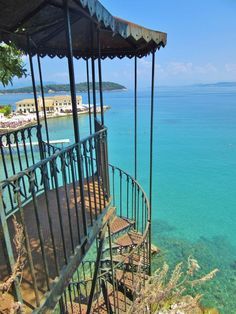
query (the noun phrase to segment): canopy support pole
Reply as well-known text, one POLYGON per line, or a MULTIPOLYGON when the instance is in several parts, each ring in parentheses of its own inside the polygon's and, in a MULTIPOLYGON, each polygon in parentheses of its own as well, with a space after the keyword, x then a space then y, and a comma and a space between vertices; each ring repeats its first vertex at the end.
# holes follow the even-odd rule
POLYGON ((92 133, 92 128, 91 113, 91 106, 90 91, 90 86, 89 71, 89 66, 88 59, 86 59, 86 65, 87 81, 87 89, 88 97, 89 113, 89 122, 90 136, 92 133))
POLYGON ((99 84, 100 100, 101 116, 101 120, 103 126, 104 124, 104 115, 103 100, 103 96, 102 81, 102 77, 101 60, 101 51, 100 34, 100 30, 98 27, 97 33, 98 51, 98 66, 99 84))
POLYGON ((77 107, 76 94, 75 79, 74 72, 73 55, 73 51, 71 31, 70 15, 68 5, 68 0, 64 0, 64 10, 66 30, 67 50, 68 68, 69 72, 70 86, 71 97, 72 107, 73 118, 74 130, 75 143, 77 143, 76 150, 78 158, 78 164, 79 184, 80 188, 81 206, 82 212, 83 228, 86 237, 88 232, 87 227, 86 211, 85 202, 84 186, 83 167, 82 157, 81 153, 80 140, 77 107))
POLYGON ((152 229, 151 231, 152 211, 152 202, 153 182, 153 132, 154 112, 154 90, 155 70, 155 53, 153 50, 152 55, 152 64, 151 83, 151 104, 150 123, 150 175, 149 188, 150 208, 150 218, 149 237, 149 275, 151 275, 151 248, 152 242, 151 244, 152 239, 151 235, 152 229))
POLYGON ((41 161, 44 157, 42 142, 42 136, 40 124, 40 120, 38 104, 36 87, 35 80, 33 62, 31 53, 30 38, 28 34, 27 38, 27 42, 29 54, 30 71, 31 73, 32 83, 34 98, 36 113, 37 125, 39 126, 38 129, 37 135, 39 143, 39 149, 41 161))
MULTIPOLYGON (((96 103, 96 93, 95 76, 95 56, 93 55, 91 55, 91 62, 92 76, 92 80, 93 98, 93 106, 94 124, 94 129, 96 133, 96 120, 97 116, 96 103)), ((93 32, 93 25, 91 22, 91 46, 93 50, 93 43, 94 39, 93 32)))
POLYGON ((64 8, 65 18, 66 30, 67 50, 68 69, 69 71, 70 88, 71 96, 72 107, 73 121, 74 131, 75 143, 79 143, 80 139, 77 109, 76 93, 75 82, 74 68, 73 59, 73 51, 72 44, 71 29, 70 18, 68 6, 68 1, 64 0, 64 8))
POLYGON ((44 92, 43 83, 42 74, 41 65, 40 56, 37 54, 38 67, 40 80, 40 84, 42 99, 43 106, 44 118, 46 134, 46 138, 48 145, 49 143, 49 136, 47 120, 46 112, 45 101, 44 92))
POLYGON ((134 64, 134 160, 135 164, 134 175, 135 180, 137 180, 137 58, 135 55, 134 64))
POLYGON ((93 97, 93 107, 94 123, 94 127, 95 129, 97 115, 96 108, 96 94, 95 77, 95 63, 93 55, 91 59, 92 73, 92 81, 93 97))

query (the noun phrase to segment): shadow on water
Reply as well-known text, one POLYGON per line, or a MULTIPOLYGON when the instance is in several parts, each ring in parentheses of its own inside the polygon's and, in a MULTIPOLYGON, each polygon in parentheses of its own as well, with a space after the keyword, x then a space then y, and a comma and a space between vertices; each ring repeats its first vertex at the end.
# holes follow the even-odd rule
POLYGON ((184 239, 175 235, 176 227, 171 225, 164 221, 159 221, 153 220, 153 230, 154 230, 152 242, 161 249, 162 254, 153 258, 153 270, 154 270, 162 266, 163 262, 166 261, 172 270, 177 263, 182 262, 187 266, 187 260, 190 255, 197 259, 201 267, 198 275, 201 276, 216 268, 220 270, 214 279, 189 292, 203 294, 202 302, 203 306, 217 308, 221 314, 236 314, 236 301, 235 297, 236 285, 236 247, 234 247, 226 237, 220 236, 216 236, 211 238, 201 237, 197 240, 193 242, 187 239, 184 239))

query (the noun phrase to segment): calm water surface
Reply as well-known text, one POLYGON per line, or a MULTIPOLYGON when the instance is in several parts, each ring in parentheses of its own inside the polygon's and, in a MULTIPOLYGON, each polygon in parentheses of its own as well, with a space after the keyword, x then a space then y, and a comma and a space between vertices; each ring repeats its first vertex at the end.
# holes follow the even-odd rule
MULTIPOLYGON (((221 270, 215 280, 203 287, 200 291, 207 294, 204 298, 204 305, 215 306, 223 313, 227 314, 236 313, 236 184, 236 89, 224 87, 179 87, 177 88, 160 88, 156 93, 155 105, 154 176, 153 221, 153 242, 162 248, 163 258, 154 258, 154 266, 159 265, 165 257, 172 266, 177 262, 186 260, 189 255, 193 255, 202 266, 202 272, 206 272, 216 267, 221 270)), ((133 153, 134 149, 133 118, 133 91, 104 93, 105 104, 113 106, 105 115, 105 123, 109 129, 109 154, 110 162, 133 174, 133 153)), ((149 136, 150 106, 149 91, 140 92, 138 106, 138 148, 139 152, 138 163, 138 179, 148 193, 149 161, 149 136)), ((73 129, 71 117, 49 120, 49 128, 52 139, 70 138, 73 142, 73 129)), ((12 103, 23 98, 32 97, 32 95, 0 95, 0 103, 12 103)), ((85 136, 88 131, 88 117, 80 117, 81 137, 85 136)), ((82 94, 84 103, 87 103, 87 96, 82 94)))

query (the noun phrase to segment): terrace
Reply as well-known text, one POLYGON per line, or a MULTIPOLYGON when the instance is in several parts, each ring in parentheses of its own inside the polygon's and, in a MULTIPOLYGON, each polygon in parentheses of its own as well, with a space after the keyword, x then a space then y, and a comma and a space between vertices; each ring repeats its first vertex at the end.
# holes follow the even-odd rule
POLYGON ((1 232, 0 281, 4 282, 12 273, 18 256, 14 243, 14 219, 23 226, 25 252, 23 269, 20 277, 16 276, 10 292, 15 299, 23 304, 25 312, 44 313, 54 312, 65 313, 125 313, 135 297, 134 284, 139 279, 143 285, 151 269, 151 255, 156 252, 151 242, 152 178, 152 163, 155 53, 158 49, 166 44, 166 34, 146 29, 142 27, 114 17, 96 0, 92 1, 78 0, 16 2, 12 0, 0 3, 0 16, 1 20, 0 39, 5 42, 12 42, 29 57, 36 113, 37 125, 28 127, 0 135, 0 163, 2 179, 0 186, 0 222, 1 232), (133 176, 118 168, 109 164, 107 139, 108 133, 104 119, 102 80, 102 58, 134 58, 134 165, 135 171, 133 176), (43 78, 40 60, 43 56, 67 58, 71 92, 74 133, 74 143, 64 148, 50 144, 50 134, 48 130, 43 85, 43 78), (137 180, 137 61, 148 54, 152 55, 150 119, 150 184, 148 197, 137 180), (85 60, 88 86, 90 86, 89 60, 91 64, 92 98, 88 89, 89 109, 89 135, 81 140, 76 100, 74 66, 74 58, 81 58, 85 60), (43 136, 38 107, 33 58, 37 59, 41 88, 41 94, 44 114, 45 138, 43 136), (97 62, 98 70, 100 106, 98 115, 95 85, 95 66, 97 62))

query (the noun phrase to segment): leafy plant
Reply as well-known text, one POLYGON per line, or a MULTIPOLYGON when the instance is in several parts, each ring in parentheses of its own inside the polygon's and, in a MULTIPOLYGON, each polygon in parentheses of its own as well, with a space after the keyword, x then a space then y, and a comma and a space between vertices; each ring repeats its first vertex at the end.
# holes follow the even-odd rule
POLYGON ((27 73, 27 71, 24 64, 22 59, 23 53, 19 50, 12 44, 8 45, 1 43, 0 46, 0 81, 3 85, 4 87, 10 84, 12 84, 13 77, 15 77, 15 76, 19 78, 25 77, 27 73))
POLYGON ((0 113, 3 113, 4 115, 5 116, 9 116, 10 115, 12 111, 12 107, 9 105, 5 105, 7 106, 2 106, 0 109, 0 113))

